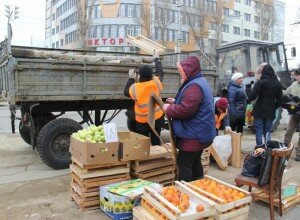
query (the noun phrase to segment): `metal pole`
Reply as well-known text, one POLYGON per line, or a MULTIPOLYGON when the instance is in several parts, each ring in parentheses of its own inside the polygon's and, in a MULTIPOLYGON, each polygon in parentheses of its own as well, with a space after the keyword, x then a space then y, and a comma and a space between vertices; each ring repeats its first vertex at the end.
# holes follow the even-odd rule
POLYGON ((181 12, 182 2, 183 1, 179 0, 177 7, 178 7, 179 19, 179 26, 177 38, 177 51, 176 49, 177 55, 177 61, 179 62, 181 59, 180 52, 181 54, 181 44, 180 46, 181 42, 180 41, 182 40, 181 33, 181 12))

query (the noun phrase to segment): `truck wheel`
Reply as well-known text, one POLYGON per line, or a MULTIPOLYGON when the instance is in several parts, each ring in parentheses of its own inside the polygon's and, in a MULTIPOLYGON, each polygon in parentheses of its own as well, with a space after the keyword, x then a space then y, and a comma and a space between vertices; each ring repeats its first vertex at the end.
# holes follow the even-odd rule
POLYGON ((29 129, 26 129, 24 125, 23 127, 22 121, 20 121, 19 126, 19 132, 21 137, 27 144, 31 145, 31 141, 29 129))
POLYGON ((71 156, 69 151, 70 139, 70 135, 75 132, 83 128, 78 122, 71 119, 65 118, 60 118, 51 121, 48 123, 41 129, 37 138, 37 147, 40 156, 44 163, 50 167, 54 169, 63 169, 68 168, 71 161, 71 156))
POLYGON ((276 111, 276 116, 272 124, 271 131, 272 134, 277 128, 280 123, 280 121, 282 118, 282 113, 283 111, 281 107, 279 107, 276 111))

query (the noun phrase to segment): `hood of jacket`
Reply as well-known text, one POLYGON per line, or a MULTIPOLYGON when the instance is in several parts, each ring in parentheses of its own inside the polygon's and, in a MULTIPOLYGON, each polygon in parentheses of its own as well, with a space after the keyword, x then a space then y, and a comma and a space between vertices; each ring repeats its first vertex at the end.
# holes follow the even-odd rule
POLYGON ((267 65, 263 66, 262 72, 261 79, 270 79, 274 78, 277 79, 277 76, 273 68, 270 64, 265 64, 267 65))
POLYGON ((230 80, 228 84, 228 88, 230 88, 232 86, 241 88, 242 86, 243 85, 239 85, 236 81, 230 80))
POLYGON ((186 74, 187 80, 188 81, 193 78, 198 74, 201 72, 201 68, 199 59, 195 56, 191 56, 181 61, 180 64, 181 65, 183 69, 185 74, 186 74))

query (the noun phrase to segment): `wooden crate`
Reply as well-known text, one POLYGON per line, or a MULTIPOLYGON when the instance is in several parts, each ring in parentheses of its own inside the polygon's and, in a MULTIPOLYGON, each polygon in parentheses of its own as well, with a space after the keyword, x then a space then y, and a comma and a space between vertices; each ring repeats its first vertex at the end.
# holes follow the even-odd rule
POLYGON ((246 219, 248 218, 249 206, 251 199, 250 193, 247 191, 230 184, 207 175, 205 175, 205 178, 207 178, 216 182, 219 183, 243 193, 246 195, 245 198, 241 199, 231 202, 227 203, 225 200, 220 198, 213 194, 203 190, 191 184, 194 182, 192 182, 188 183, 184 181, 181 182, 193 190, 197 193, 203 196, 204 196, 210 200, 215 202, 216 204, 215 206, 217 211, 217 215, 214 218, 222 220, 234 218, 242 219, 246 219))
POLYGON ((86 211, 90 210, 99 209, 100 207, 100 203, 99 194, 98 196, 94 196, 86 198, 81 198, 72 188, 71 193, 71 197, 75 202, 78 206, 81 211, 86 211))
POLYGON ((132 161, 131 166, 131 171, 130 173, 133 178, 138 178, 146 180, 163 184, 173 184, 175 179, 176 173, 176 163, 173 159, 169 157, 169 153, 166 149, 166 148, 159 146, 151 146, 149 159, 145 160, 138 160, 132 161))
POLYGON ((210 162, 211 148, 212 147, 207 147, 209 148, 204 149, 202 154, 201 157, 201 163, 203 167, 203 171, 205 175, 206 173, 207 175, 209 166, 210 162))
POLYGON ((133 208, 133 219, 142 220, 156 220, 156 218, 155 218, 140 205, 141 206, 137 206, 133 208))
POLYGON ((214 208, 215 203, 196 193, 183 184, 175 180, 175 185, 181 192, 189 194, 190 202, 190 206, 184 214, 175 206, 167 200, 161 195, 149 187, 145 187, 145 190, 143 194, 141 203, 142 207, 156 219, 162 220, 169 219, 181 219, 190 220, 210 217, 215 215, 215 206, 214 208), (202 212, 197 212, 195 207, 199 204, 203 204, 206 209, 202 212))
POLYGON ((126 162, 122 162, 118 163, 101 165, 82 165, 76 158, 72 157, 72 164, 69 166, 72 172, 71 177, 72 177, 71 186, 71 197, 77 204, 80 209, 83 211, 100 208, 99 190, 99 186, 110 184, 118 182, 130 180, 131 179, 129 174, 130 168, 130 163, 126 162))
MULTIPOLYGON (((297 189, 297 194, 293 196, 288 197, 282 200, 283 213, 284 213, 291 208, 300 203, 300 188, 297 189)), ((262 201, 268 203, 269 203, 269 196, 265 193, 259 190, 256 191, 251 193, 251 195, 253 199, 254 202, 262 201)), ((274 199, 274 205, 277 207, 279 207, 279 200, 278 196, 275 196, 274 199)))

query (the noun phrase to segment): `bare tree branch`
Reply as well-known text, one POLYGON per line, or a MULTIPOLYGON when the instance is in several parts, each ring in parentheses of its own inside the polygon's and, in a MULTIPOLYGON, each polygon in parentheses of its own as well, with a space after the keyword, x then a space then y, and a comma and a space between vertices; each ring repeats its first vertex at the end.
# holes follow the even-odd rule
POLYGON ((76 7, 77 7, 78 25, 78 47, 81 49, 87 49, 87 45, 86 43, 88 31, 91 23, 91 20, 94 4, 95 6, 96 0, 90 0, 92 1, 86 0, 77 0, 76 7), (88 3, 91 2, 90 4, 88 3))
POLYGON ((137 15, 135 19, 136 22, 140 25, 141 25, 143 35, 148 38, 151 38, 151 13, 150 8, 151 10, 150 3, 150 2, 146 0, 142 0, 140 11, 140 15, 137 15))
POLYGON ((155 23, 160 29, 162 44, 164 46, 166 46, 166 34, 167 28, 172 22, 171 18, 170 20, 169 12, 171 7, 172 1, 170 0, 162 0, 160 1, 154 0, 155 19, 155 23))
POLYGON ((268 40, 268 38, 267 36, 274 26, 276 17, 275 16, 274 4, 273 0, 259 0, 261 1, 256 1, 256 5, 255 8, 257 15, 260 19, 260 36, 261 40, 268 40))

